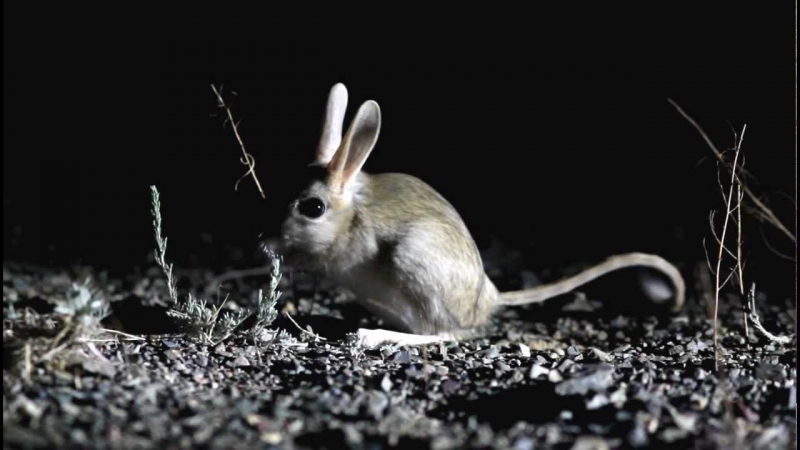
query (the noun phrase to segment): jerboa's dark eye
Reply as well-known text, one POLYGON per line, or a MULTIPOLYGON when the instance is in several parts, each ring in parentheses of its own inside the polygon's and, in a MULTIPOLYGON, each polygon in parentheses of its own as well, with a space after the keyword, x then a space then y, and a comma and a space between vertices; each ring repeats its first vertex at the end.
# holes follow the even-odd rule
POLYGON ((326 207, 324 203, 320 199, 315 197, 311 197, 303 200, 299 202, 298 207, 298 211, 304 216, 311 218, 318 218, 324 214, 326 207))

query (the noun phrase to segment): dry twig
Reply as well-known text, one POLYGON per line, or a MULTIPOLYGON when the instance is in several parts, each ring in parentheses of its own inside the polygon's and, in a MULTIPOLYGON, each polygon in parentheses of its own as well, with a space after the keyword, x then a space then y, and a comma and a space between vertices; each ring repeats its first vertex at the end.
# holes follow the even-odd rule
POLYGON ((255 166, 255 161, 251 154, 246 151, 245 147, 238 131, 239 122, 234 121, 231 110, 225 103, 219 90, 212 84, 212 88, 218 100, 218 106, 225 109, 227 114, 227 118, 225 122, 230 122, 237 140, 243 153, 243 156, 241 160, 242 164, 247 165, 249 169, 236 183, 235 187, 238 191, 238 185, 240 181, 248 175, 252 175, 258 189, 262 197, 265 198, 265 195, 254 170, 255 166))
MULTIPOLYGON (((787 236, 795 243, 797 242, 796 236, 781 222, 770 208, 749 188, 740 180, 740 174, 736 174, 736 166, 731 168, 726 166, 727 170, 735 177, 736 181, 742 188, 747 197, 752 201, 755 206, 754 214, 759 218, 770 223, 787 236)), ((672 100, 668 98, 668 101, 699 133, 708 145, 716 157, 720 162, 724 163, 723 153, 719 151, 702 128, 679 106, 672 100)))
MULTIPOLYGON (((742 252, 742 228, 741 205, 743 194, 741 185, 737 185, 737 199, 739 207, 737 207, 737 243, 736 267, 738 271, 738 281, 741 299, 744 299, 744 283, 743 272, 744 266, 742 252)), ((749 337, 748 315, 746 309, 743 312, 743 318, 745 329, 745 337, 749 337)))
POLYGON ((764 328, 757 313, 755 302, 755 296, 756 288, 755 283, 752 283, 748 296, 748 302, 749 316, 754 328, 763 334, 768 340, 781 344, 786 345, 791 343, 796 333, 790 336, 777 336, 771 333, 764 328))
POLYGON ((312 337, 316 340, 320 340, 325 341, 326 339, 312 332, 302 328, 292 317, 288 312, 284 311, 283 313, 301 332, 312 337))
MULTIPOLYGON (((741 145, 746 128, 746 124, 734 148, 735 153, 731 175, 730 185, 727 195, 721 181, 719 181, 722 195, 726 210, 722 228, 721 234, 717 236, 714 220, 714 212, 712 211, 710 215, 710 222, 712 233, 719 247, 716 262, 716 268, 711 268, 711 262, 709 258, 708 262, 711 270, 715 277, 714 309, 713 318, 713 330, 715 369, 719 371, 718 354, 718 323, 719 295, 724 286, 733 276, 737 268, 741 268, 741 262, 734 253, 727 248, 725 244, 726 237, 730 220, 733 216, 733 212, 741 208, 741 196, 737 197, 737 202, 733 203, 734 193, 734 189, 737 185, 738 176, 737 171, 740 167, 738 163, 741 152, 741 145), (721 278, 722 264, 726 253, 731 256, 736 260, 736 264, 733 269, 723 281, 721 278)), ((706 251, 706 256, 708 259, 708 253, 706 251)))

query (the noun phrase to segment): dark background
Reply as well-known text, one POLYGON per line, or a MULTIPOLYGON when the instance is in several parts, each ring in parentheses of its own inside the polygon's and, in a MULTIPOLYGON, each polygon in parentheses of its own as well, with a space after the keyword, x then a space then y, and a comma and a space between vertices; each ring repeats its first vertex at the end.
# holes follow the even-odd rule
MULTIPOLYGON (((526 264, 534 271, 601 259, 611 253, 636 250, 661 253, 687 269, 703 259, 702 238, 708 236, 708 210, 721 207, 711 153, 698 134, 666 101, 672 97, 704 127, 719 148, 732 146, 733 131, 749 124, 743 147, 748 165, 780 216, 794 231, 793 204, 795 189, 795 77, 794 10, 792 2, 751 3, 745 7, 721 2, 702 11, 696 2, 667 7, 583 7, 560 11, 483 9, 438 15, 431 10, 351 11, 339 16, 309 4, 291 14, 276 8, 247 10, 222 3, 203 11, 192 3, 168 7, 160 3, 141 8, 4 2, 3 258, 53 264, 81 262, 124 271, 146 262, 154 247, 148 185, 159 187, 170 258, 177 265, 253 265, 258 234, 274 231, 285 209, 282 187, 312 155, 328 90, 338 81, 349 88, 348 123, 360 103, 370 98, 380 103, 384 117, 380 139, 365 171, 402 171, 421 177, 443 193, 459 209, 483 249, 493 235, 526 252, 526 264), (210 83, 221 84, 237 118, 243 118, 240 130, 269 200, 262 201, 249 177, 234 191, 234 183, 244 173, 237 142, 216 106, 210 83)), ((748 270, 763 288, 794 295, 794 263, 778 258, 765 247, 757 222, 748 221, 748 270)), ((770 244, 793 256, 795 247, 785 237, 766 229, 770 244)))

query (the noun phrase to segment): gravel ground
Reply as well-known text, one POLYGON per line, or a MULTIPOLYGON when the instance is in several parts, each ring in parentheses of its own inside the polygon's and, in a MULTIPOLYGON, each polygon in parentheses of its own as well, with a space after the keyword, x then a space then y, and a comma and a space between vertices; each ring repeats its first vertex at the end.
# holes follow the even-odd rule
MULTIPOLYGON (((726 296, 720 306, 721 340, 720 371, 715 370, 712 335, 705 306, 692 296, 680 315, 623 313, 580 293, 535 306, 508 309, 499 315, 482 340, 422 348, 359 349, 346 336, 358 327, 380 326, 343 292, 324 284, 314 286, 299 277, 283 276, 279 308, 326 340, 302 332, 283 314, 268 327, 292 334, 256 347, 247 333, 236 333, 218 345, 206 344, 181 332, 165 311, 166 290, 160 270, 151 270, 118 279, 88 268, 56 270, 3 263, 4 325, 3 448, 381 448, 389 446, 424 448, 559 448, 594 449, 657 446, 672 448, 796 448, 796 344, 779 345, 753 332, 745 339, 740 297, 726 296), (101 326, 140 336, 138 340, 110 332, 64 333, 66 316, 53 308, 66 296, 71 283, 91 276, 112 311, 101 326)), ((226 308, 245 305, 270 279, 256 275, 225 283, 226 308)), ((760 297, 758 303, 763 325, 775 334, 792 334, 794 319, 789 306, 770 306, 760 297)), ((181 274, 180 289, 208 284, 214 274, 201 270, 181 274)), ((526 274, 500 274, 495 266, 500 287, 526 281, 526 274)))

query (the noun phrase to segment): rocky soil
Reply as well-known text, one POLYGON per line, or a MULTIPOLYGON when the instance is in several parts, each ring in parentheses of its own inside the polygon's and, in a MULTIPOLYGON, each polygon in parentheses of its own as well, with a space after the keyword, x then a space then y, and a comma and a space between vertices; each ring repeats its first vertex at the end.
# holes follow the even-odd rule
MULTIPOLYGON (((221 343, 209 343, 182 331, 166 313, 168 304, 163 275, 158 268, 118 279, 89 268, 57 270, 5 263, 3 271, 4 325, 3 448, 383 448, 392 446, 441 449, 460 448, 563 448, 588 449, 657 447, 666 448, 796 448, 796 344, 780 345, 751 330, 745 338, 741 298, 726 295, 720 307, 720 370, 715 369, 712 333, 705 304, 692 293, 684 310, 676 315, 634 307, 615 309, 609 295, 570 294, 542 305, 505 310, 487 332, 487 337, 457 344, 366 350, 353 344, 347 335, 360 327, 380 326, 344 293, 326 284, 313 285, 298 277, 283 276, 278 309, 291 315, 279 315, 257 339, 247 332, 248 321, 221 343), (111 308, 99 326, 63 304, 72 284, 89 276, 95 281, 91 296, 111 308)), ((246 307, 269 282, 268 274, 252 275, 224 283, 221 296, 230 295, 224 310, 246 307)), ((791 335, 794 329, 793 305, 758 296, 762 325, 775 334, 791 335)), ((200 290, 213 279, 210 270, 182 273, 179 289, 197 288, 197 294, 215 302, 217 294, 200 290)), ((525 276, 498 273, 508 286, 525 282, 525 276)), ((629 306, 641 300, 626 292, 615 303, 629 306)))

